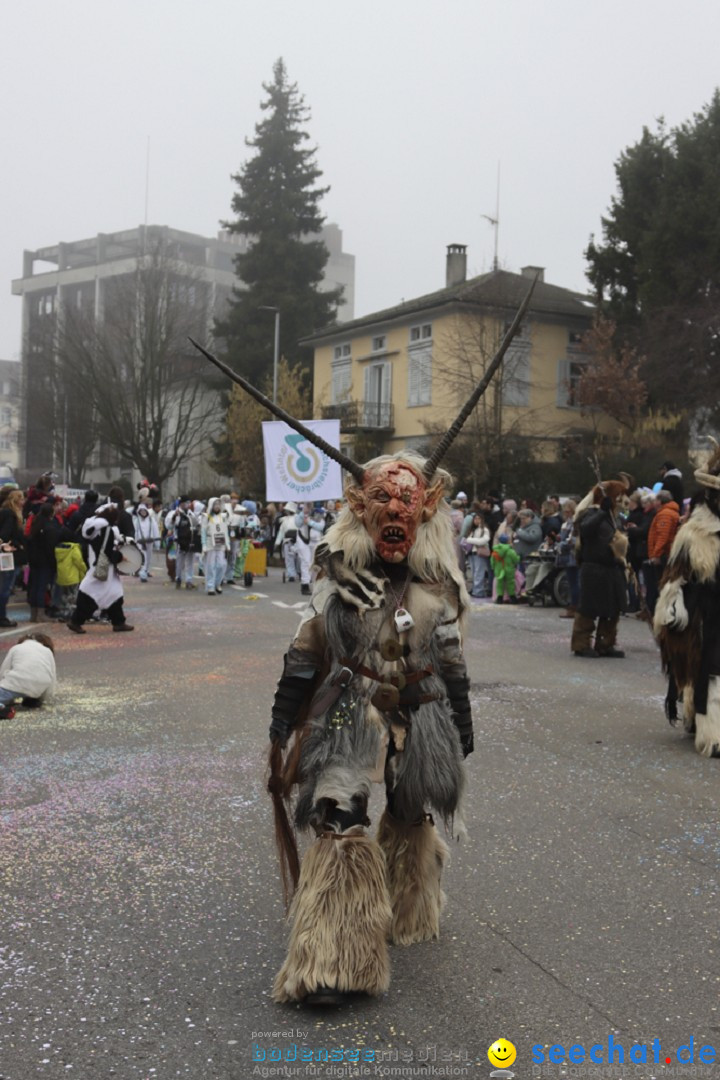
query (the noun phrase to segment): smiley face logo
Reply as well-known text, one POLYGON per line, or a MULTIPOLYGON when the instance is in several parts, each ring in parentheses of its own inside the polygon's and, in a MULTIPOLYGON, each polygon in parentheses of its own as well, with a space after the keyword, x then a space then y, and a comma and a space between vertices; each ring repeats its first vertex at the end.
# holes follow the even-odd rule
POLYGON ((488 1059, 492 1065, 501 1068, 509 1067, 513 1064, 516 1058, 516 1049, 514 1045, 506 1039, 500 1038, 491 1045, 488 1050, 488 1059))

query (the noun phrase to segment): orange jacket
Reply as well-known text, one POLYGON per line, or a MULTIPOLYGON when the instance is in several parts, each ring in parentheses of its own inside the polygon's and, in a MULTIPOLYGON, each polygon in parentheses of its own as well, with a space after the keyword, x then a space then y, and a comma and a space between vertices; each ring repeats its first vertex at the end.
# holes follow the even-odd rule
POLYGON ((676 502, 671 501, 662 505, 656 514, 650 526, 648 537, 648 555, 649 559, 668 557, 679 525, 679 509, 676 502))

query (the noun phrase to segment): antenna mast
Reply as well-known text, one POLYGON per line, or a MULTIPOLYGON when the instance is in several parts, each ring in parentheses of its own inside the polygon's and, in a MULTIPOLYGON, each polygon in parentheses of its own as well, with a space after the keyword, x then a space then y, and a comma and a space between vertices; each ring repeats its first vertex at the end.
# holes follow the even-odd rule
POLYGON ((142 243, 142 254, 145 255, 148 220, 149 193, 150 179, 150 135, 147 136, 146 155, 145 188, 144 223, 142 243))
POLYGON ((499 221, 500 172, 500 162, 498 162, 496 196, 496 207, 494 216, 486 214, 480 215, 491 224, 494 230, 494 246, 493 271, 499 270, 498 251, 499 221))

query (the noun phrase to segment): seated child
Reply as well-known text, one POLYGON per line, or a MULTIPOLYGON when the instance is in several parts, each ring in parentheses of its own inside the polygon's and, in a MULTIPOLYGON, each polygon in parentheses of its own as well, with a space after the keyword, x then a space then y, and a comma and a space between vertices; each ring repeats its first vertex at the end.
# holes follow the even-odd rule
POLYGON ((509 543, 507 534, 501 533, 492 549, 492 565, 496 583, 497 594, 495 604, 503 604, 505 594, 510 603, 516 603, 515 588, 515 571, 519 561, 519 555, 509 543))
POLYGON ((0 719, 11 719, 15 713, 13 705, 19 697, 25 706, 38 706, 52 697, 56 687, 56 670, 54 656, 54 645, 51 637, 39 631, 33 631, 19 638, 18 643, 9 650, 0 667, 0 719))

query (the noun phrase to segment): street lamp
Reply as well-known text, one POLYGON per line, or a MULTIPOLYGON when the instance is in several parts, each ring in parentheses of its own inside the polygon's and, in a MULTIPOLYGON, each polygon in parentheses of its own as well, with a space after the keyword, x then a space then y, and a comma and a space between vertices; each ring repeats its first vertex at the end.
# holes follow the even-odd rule
POLYGON ((277 404, 277 383, 278 375, 279 343, 280 309, 274 306, 263 305, 259 307, 259 310, 266 310, 275 312, 274 333, 273 377, 273 393, 272 398, 273 404, 277 404))

